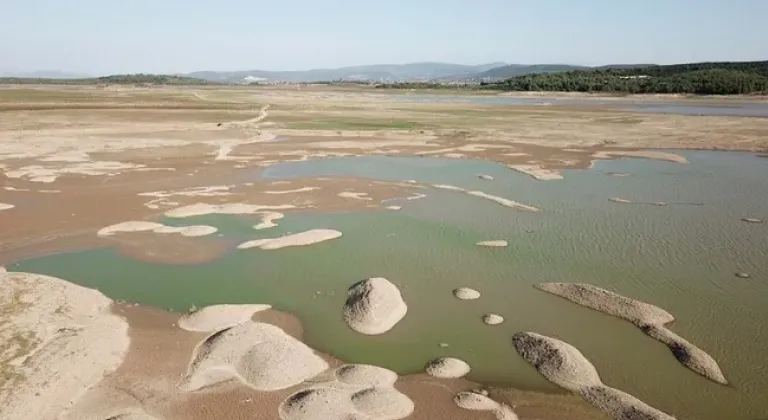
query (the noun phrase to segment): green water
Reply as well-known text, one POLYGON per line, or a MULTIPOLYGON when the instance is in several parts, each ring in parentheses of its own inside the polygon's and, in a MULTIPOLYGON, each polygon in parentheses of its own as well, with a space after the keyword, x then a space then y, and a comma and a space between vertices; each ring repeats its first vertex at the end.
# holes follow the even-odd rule
POLYGON ((568 171, 563 181, 539 182, 493 163, 419 158, 352 158, 277 165, 266 172, 267 177, 314 176, 351 176, 447 183, 481 190, 542 208, 542 213, 518 212, 484 200, 449 191, 428 190, 426 200, 400 201, 401 212, 294 215, 279 221, 276 228, 259 231, 250 228, 254 221, 232 217, 210 216, 171 221, 176 224, 213 224, 235 245, 241 241, 315 228, 334 228, 345 234, 339 239, 310 246, 268 251, 255 249, 231 252, 217 261, 196 265, 164 265, 135 261, 107 249, 56 255, 21 262, 8 269, 44 273, 99 289, 111 297, 176 310, 217 303, 268 303, 301 317, 310 345, 348 361, 379 364, 404 373, 421 371, 427 360, 443 355, 458 356, 472 365, 472 380, 533 390, 558 391, 517 355, 510 342, 513 332, 528 330, 558 337, 576 346, 595 364, 604 381, 682 419, 752 419, 768 416, 768 327, 768 224, 746 224, 741 217, 768 218, 768 161, 747 154, 688 152, 689 165, 631 159, 598 163, 594 170, 568 171), (624 321, 592 311, 534 289, 533 284, 552 281, 587 282, 662 306, 678 318, 671 328, 707 351, 719 362, 731 384, 728 388, 712 383, 681 366, 667 348, 624 321), (350 331, 340 319, 347 287, 359 279, 384 276, 399 286, 409 307, 408 315, 388 334, 369 338, 350 331), (450 292, 461 285, 481 290, 481 300, 457 301, 450 292), (475 241, 507 238, 509 248, 493 249, 475 247, 475 241), (485 326, 479 319, 486 312, 500 313, 507 320, 499 326, 485 326), (647 202, 668 201, 668 207, 608 202, 614 196, 647 202), (496 176, 495 182, 478 180, 479 172, 496 176), (749 280, 734 277, 736 270, 751 273, 749 280), (629 177, 608 177, 607 172, 627 172, 629 177))

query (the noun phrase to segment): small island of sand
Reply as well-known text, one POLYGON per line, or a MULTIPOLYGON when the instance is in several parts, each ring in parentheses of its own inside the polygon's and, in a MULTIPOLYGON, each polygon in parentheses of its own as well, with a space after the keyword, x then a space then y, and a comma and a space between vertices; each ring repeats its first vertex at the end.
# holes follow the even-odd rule
POLYGON ((371 278, 357 283, 349 288, 348 297, 343 309, 343 319, 351 329, 362 334, 371 335, 383 334, 393 328, 407 313, 407 306, 403 300, 398 288, 386 279, 380 278, 371 278))
POLYGON ((476 243, 477 246, 490 247, 507 247, 508 245, 508 241, 504 240, 489 240, 487 241, 481 241, 476 243))
POLYGON ((471 300, 478 299, 481 293, 476 290, 469 288, 465 287, 461 287, 454 290, 453 293, 455 297, 461 300, 471 300))
POLYGON ((329 229, 313 229, 307 231, 275 238, 258 239, 245 242, 237 246, 238 249, 258 248, 264 250, 274 250, 286 247, 310 245, 338 238, 343 235, 340 231, 329 229))

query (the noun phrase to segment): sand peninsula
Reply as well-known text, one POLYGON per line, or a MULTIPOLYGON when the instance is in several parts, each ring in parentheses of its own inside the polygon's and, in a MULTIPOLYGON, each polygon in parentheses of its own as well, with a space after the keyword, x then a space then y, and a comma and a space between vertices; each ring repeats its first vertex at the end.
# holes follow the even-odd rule
POLYGON ((398 288, 385 278, 378 277, 357 282, 348 289, 348 296, 343 309, 343 318, 347 325, 356 332, 368 335, 380 335, 390 330, 407 314, 407 306, 403 300, 398 288))
POLYGON ((666 311, 656 306, 629 298, 589 284, 565 283, 542 283, 534 286, 538 289, 550 293, 591 309, 624 319, 635 325, 648 335, 668 346, 678 361, 688 368, 709 379, 724 385, 728 383, 716 361, 708 354, 668 329, 664 326, 674 321, 674 317, 666 311))
POLYGON ((674 420, 674 417, 649 406, 633 396, 603 384, 594 366, 575 347, 556 339, 529 332, 521 332, 513 335, 513 343, 518 353, 549 381, 571 392, 581 395, 583 399, 617 420, 674 420))
POLYGON ((238 249, 258 248, 264 250, 274 250, 286 247, 301 246, 306 246, 338 238, 343 235, 340 231, 329 229, 314 229, 306 231, 283 236, 276 238, 270 238, 253 240, 242 243, 237 246, 238 249))
POLYGON ((190 237, 206 236, 217 232, 217 228, 211 226, 201 225, 176 227, 164 225, 160 223, 143 221, 127 221, 103 228, 97 232, 98 236, 103 237, 110 236, 122 232, 144 232, 151 231, 155 233, 164 234, 178 233, 183 236, 190 237))

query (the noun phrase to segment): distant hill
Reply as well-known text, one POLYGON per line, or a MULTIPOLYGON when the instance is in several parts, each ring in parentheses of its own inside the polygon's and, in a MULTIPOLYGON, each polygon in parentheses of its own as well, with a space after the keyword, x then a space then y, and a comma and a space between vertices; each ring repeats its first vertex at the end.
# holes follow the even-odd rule
POLYGON ((467 65, 433 62, 422 62, 418 63, 370 65, 335 68, 303 70, 299 71, 272 71, 256 70, 223 72, 215 71, 200 71, 183 75, 219 83, 283 82, 311 82, 340 80, 382 82, 423 81, 449 77, 460 78, 465 77, 505 65, 505 63, 492 63, 477 65, 467 65))
POLYGON ((58 84, 81 85, 112 84, 138 84, 161 85, 204 85, 213 83, 206 80, 189 77, 173 75, 135 74, 128 74, 124 75, 114 75, 92 78, 41 78, 19 77, 0 77, 0 84, 58 84))

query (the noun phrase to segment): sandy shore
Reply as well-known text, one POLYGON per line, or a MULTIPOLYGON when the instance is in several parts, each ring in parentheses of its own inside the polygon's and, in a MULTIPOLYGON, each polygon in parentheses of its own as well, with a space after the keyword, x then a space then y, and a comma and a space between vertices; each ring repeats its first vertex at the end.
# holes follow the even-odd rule
MULTIPOLYGON (((254 305, 220 305, 202 309, 192 314, 180 315, 134 305, 114 305, 112 309, 90 316, 96 324, 112 319, 124 325, 123 330, 110 328, 111 336, 105 335, 93 324, 84 325, 78 334, 103 334, 95 342, 124 347, 110 365, 111 374, 93 377, 87 390, 73 386, 55 388, 58 392, 44 394, 51 405, 41 404, 38 390, 44 389, 27 376, 18 381, 13 405, 3 407, 4 418, 12 420, 26 419, 31 407, 40 407, 48 411, 34 418, 70 420, 115 418, 181 420, 213 420, 221 418, 244 420, 255 418, 324 419, 364 414, 374 418, 427 420, 437 418, 470 420, 513 419, 512 410, 502 409, 519 400, 526 415, 549 419, 561 418, 566 413, 577 413, 572 419, 583 420, 600 418, 576 400, 541 394, 511 394, 504 390, 491 390, 489 400, 498 399, 502 417, 497 412, 463 408, 454 401, 461 392, 475 392, 479 385, 464 380, 431 378, 420 375, 399 377, 392 371, 369 365, 346 365, 332 357, 309 350, 285 352, 285 345, 298 349, 302 332, 299 322, 289 315, 254 305), (67 411, 59 418, 61 407, 56 405, 54 397, 66 397, 67 411), (202 390, 191 392, 184 390, 188 384, 206 385, 202 390), (198 376, 205 370, 210 372, 190 382, 189 371, 198 376), (308 376, 313 376, 312 381, 290 386, 308 376), (221 361, 235 362, 231 368, 222 368, 221 361), (226 327, 219 333, 204 332, 221 327, 226 327), (17 408, 26 415, 16 415, 12 407, 17 408), (245 319, 247 313, 255 313, 252 319, 245 319), (236 381, 222 381, 227 375, 236 381), (238 345, 238 335, 244 338, 238 345), (124 338, 114 341, 116 335, 124 338)), ((105 361, 91 339, 81 361, 69 358, 59 364, 46 349, 46 367, 59 369, 83 369, 83 365, 98 367, 93 361, 105 361)), ((62 377, 47 386, 56 386, 58 380, 72 380, 75 376, 62 377)), ((29 359, 35 358, 39 352, 32 352, 29 359)))

